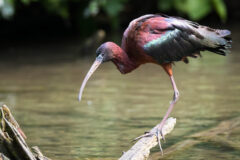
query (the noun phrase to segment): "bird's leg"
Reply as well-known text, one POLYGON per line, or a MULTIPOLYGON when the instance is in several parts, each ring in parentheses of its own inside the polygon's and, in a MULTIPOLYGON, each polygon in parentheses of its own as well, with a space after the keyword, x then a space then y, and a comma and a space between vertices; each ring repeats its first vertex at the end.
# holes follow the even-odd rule
POLYGON ((168 64, 164 64, 163 67, 165 71, 166 71, 170 78, 171 82, 174 92, 173 99, 170 103, 170 105, 166 113, 158 127, 157 134, 158 136, 157 137, 159 145, 161 151, 162 153, 162 148, 161 146, 159 133, 164 141, 165 141, 164 134, 163 136, 162 130, 165 123, 168 117, 172 111, 174 107, 175 104, 179 98, 179 92, 176 85, 173 75, 172 70, 172 66, 169 62, 168 64))
POLYGON ((179 98, 179 92, 176 86, 176 83, 175 83, 173 75, 171 75, 170 78, 172 85, 172 86, 174 90, 173 100, 172 100, 168 109, 160 124, 159 123, 158 131, 162 137, 162 138, 165 142, 164 134, 163 136, 162 131, 163 126, 165 123, 165 122, 172 111, 174 107, 175 104, 179 98))
POLYGON ((174 106, 179 98, 179 92, 176 85, 172 72, 172 68, 171 64, 164 64, 163 67, 168 74, 170 78, 172 86, 174 91, 173 100, 172 100, 168 109, 165 115, 162 120, 157 129, 157 132, 156 133, 146 132, 145 134, 138 137, 133 140, 137 140, 144 137, 153 136, 153 135, 157 136, 157 140, 159 145, 159 147, 163 155, 162 147, 161 146, 160 135, 165 142, 164 134, 163 136, 162 130, 165 123, 167 119, 174 107, 174 106))
POLYGON ((160 150, 163 156, 163 151, 161 146, 160 135, 165 143, 164 133, 163 135, 162 131, 163 127, 166 121, 173 109, 175 104, 179 98, 179 92, 176 86, 176 83, 175 83, 173 75, 170 76, 170 77, 172 85, 172 86, 174 90, 173 100, 172 100, 168 109, 166 113, 161 122, 157 128, 157 133, 155 134, 157 137, 158 142, 160 150))

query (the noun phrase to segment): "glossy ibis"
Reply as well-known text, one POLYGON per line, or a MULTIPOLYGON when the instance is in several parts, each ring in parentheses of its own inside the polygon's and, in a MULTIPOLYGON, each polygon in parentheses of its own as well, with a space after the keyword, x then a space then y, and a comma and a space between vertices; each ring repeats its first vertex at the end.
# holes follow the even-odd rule
MULTIPOLYGON (((161 134, 162 128, 165 122, 172 110, 179 97, 179 92, 175 83, 172 70, 172 64, 177 61, 182 61, 188 64, 188 57, 196 57, 200 56, 200 51, 204 51, 207 50, 220 55, 226 55, 231 47, 231 40, 230 36, 231 32, 227 30, 214 29, 182 18, 169 16, 161 14, 147 14, 131 21, 123 36, 121 47, 112 42, 103 43, 96 51, 97 56, 95 61, 86 76, 80 89, 79 96, 79 102, 81 99, 83 90, 89 78, 101 63, 111 61, 115 64, 119 71, 123 74, 131 72, 142 64, 149 63, 154 63, 163 67, 163 68, 169 76, 174 92, 173 98, 168 109, 159 126, 158 132, 156 134, 159 140, 159 134, 161 134)), ((159 145, 161 150, 161 146, 159 141, 159 145)))

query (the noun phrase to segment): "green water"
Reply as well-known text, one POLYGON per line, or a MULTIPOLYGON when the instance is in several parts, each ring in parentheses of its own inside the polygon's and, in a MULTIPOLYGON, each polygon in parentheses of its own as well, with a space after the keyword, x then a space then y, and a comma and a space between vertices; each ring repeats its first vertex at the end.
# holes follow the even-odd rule
MULTIPOLYGON (((1 103, 5 103, 9 106, 28 137, 27 141, 30 146, 36 145, 40 147, 44 154, 52 159, 61 160, 94 159, 116 159, 133 144, 131 140, 152 128, 155 125, 160 122, 167 109, 173 93, 168 76, 164 72, 161 67, 151 64, 147 64, 142 66, 132 73, 122 76, 112 63, 107 63, 101 66, 89 81, 85 89, 82 102, 80 104, 77 99, 79 88, 84 77, 94 59, 89 58, 82 60, 53 63, 49 62, 32 64, 10 63, 0 63, 0 95, 1 103)), ((188 139, 188 135, 214 127, 222 121, 240 116, 240 63, 240 54, 234 53, 226 57, 215 55, 217 54, 204 53, 202 59, 191 59, 190 64, 186 65, 181 62, 177 63, 174 67, 174 74, 176 82, 180 92, 180 98, 171 116, 178 118, 174 131, 170 135, 166 137, 167 142, 162 146, 165 148, 183 140, 188 139)), ((240 153, 236 151, 206 143, 201 143, 165 159, 240 159, 240 153)), ((240 142, 239 130, 233 137, 229 137, 229 141, 240 142)), ((153 151, 158 152, 157 148, 153 151)))

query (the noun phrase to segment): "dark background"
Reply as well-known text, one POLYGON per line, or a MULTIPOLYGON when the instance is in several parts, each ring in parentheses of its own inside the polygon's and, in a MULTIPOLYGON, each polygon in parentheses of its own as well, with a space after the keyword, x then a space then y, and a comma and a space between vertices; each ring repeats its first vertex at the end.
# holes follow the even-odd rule
POLYGON ((60 0, 2 0, 2 6, 0 2, 0 24, 0 55, 4 58, 16 59, 30 57, 39 57, 43 56, 56 57, 56 55, 65 55, 63 59, 66 58, 66 54, 73 59, 86 55, 85 50, 89 51, 87 55, 93 53, 99 43, 105 40, 110 40, 120 42, 122 33, 131 20, 145 14, 154 13, 163 13, 174 16, 180 16, 212 27, 221 28, 235 28, 232 26, 238 26, 240 21, 240 1, 234 0, 158 0, 148 1, 144 0, 60 0), (75 48, 72 52, 62 52, 62 47, 75 48), (2 11, 9 11, 9 7, 11 12, 7 14, 2 11), (28 52, 29 48, 37 52, 28 52), (91 48, 90 52, 87 48, 91 48), (99 29, 100 31, 100 39, 99 36, 99 29), (53 48, 52 53, 50 48, 53 48))

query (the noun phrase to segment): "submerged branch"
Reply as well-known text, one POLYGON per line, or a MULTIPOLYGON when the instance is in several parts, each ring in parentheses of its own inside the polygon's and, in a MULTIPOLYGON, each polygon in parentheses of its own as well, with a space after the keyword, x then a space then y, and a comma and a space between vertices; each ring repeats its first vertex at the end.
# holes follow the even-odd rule
MULTIPOLYGON (((145 160, 149 157, 150 151, 151 148, 155 147, 158 143, 157 138, 155 135, 156 131, 157 133, 157 129, 159 125, 159 124, 152 129, 151 129, 150 133, 154 134, 153 135, 148 137, 144 137, 142 138, 126 152, 122 155, 119 160, 145 160)), ((163 134, 164 136, 168 134, 173 130, 176 123, 176 119, 171 117, 172 118, 168 118, 164 126, 163 127, 163 134)))

